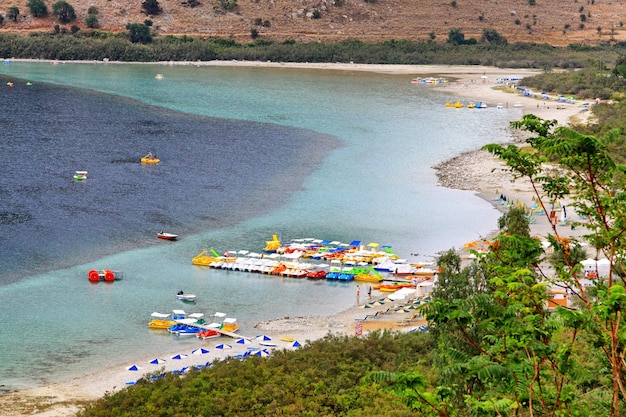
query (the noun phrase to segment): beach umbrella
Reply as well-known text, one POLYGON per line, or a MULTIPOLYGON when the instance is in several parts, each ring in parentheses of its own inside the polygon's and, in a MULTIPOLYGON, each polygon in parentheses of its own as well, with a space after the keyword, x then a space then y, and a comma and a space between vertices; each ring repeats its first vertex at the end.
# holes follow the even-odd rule
POLYGON ((187 356, 186 354, 178 354, 171 357, 171 359, 177 360, 181 360, 188 357, 187 356))
POLYGON ((297 341, 295 341, 292 345, 292 347, 297 348, 297 347, 301 347, 302 345, 297 341))
POLYGON ((270 354, 267 350, 263 349, 264 350, 260 350, 255 353, 253 354, 257 356, 266 357, 270 355, 270 354))
POLYGON ((126 369, 130 371, 137 371, 142 368, 137 365, 132 365, 126 368, 126 369))
POLYGON ((238 340, 237 339, 236 343, 239 344, 245 345, 252 344, 252 341, 250 339, 244 338, 242 338, 238 340))
POLYGON ((159 358, 155 358, 148 363, 157 365, 160 364, 166 362, 166 360, 159 358))
POLYGON ((271 337, 270 337, 266 335, 258 335, 257 337, 256 335, 256 339, 267 341, 268 340, 272 340, 271 337))
POLYGON ((201 355, 208 354, 209 352, 209 350, 204 348, 200 348, 192 351, 191 353, 195 355, 201 355))
POLYGON ((232 346, 228 344, 218 344, 220 345, 216 345, 215 348, 220 349, 232 349, 232 346))

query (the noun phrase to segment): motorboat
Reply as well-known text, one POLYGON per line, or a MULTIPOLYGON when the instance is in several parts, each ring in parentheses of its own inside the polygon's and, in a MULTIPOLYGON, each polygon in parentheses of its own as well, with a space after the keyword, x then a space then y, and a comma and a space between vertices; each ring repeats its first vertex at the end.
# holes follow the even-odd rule
POLYGON ((151 152, 148 152, 145 156, 141 158, 141 163, 144 164, 157 164, 161 161, 151 152))
POLYGON ((161 231, 162 232, 157 233, 157 237, 161 239, 168 240, 176 240, 178 236, 178 235, 161 231))
POLYGON ((76 171, 73 177, 73 179, 78 181, 87 179, 87 175, 88 171, 76 171))
POLYGON ((155 79, 160 79, 158 80, 164 79, 164 75, 160 73, 158 73, 155 75, 155 79))
POLYGON ((195 294, 187 293, 182 292, 184 291, 179 291, 176 296, 179 300, 187 302, 195 302, 196 298, 196 296, 195 294))

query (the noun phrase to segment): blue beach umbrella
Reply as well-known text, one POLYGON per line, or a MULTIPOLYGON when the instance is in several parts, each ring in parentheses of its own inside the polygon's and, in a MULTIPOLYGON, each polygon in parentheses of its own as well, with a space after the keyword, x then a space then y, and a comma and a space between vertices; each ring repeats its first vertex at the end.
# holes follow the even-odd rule
POLYGON ((266 335, 259 335, 255 337, 257 338, 255 339, 263 340, 265 341, 272 340, 271 337, 270 337, 266 335))
POLYGON ((258 356, 265 357, 269 356, 271 354, 266 350, 265 349, 257 351, 254 355, 258 356))
POLYGON ((209 350, 204 348, 200 348, 192 351, 191 353, 195 355, 201 355, 208 354, 209 352, 209 350))
POLYGON ((177 360, 181 360, 187 357, 187 355, 185 354, 179 354, 172 356, 171 360, 172 359, 177 360))
POLYGON ((132 365, 126 368, 126 369, 130 371, 139 371, 137 370, 142 369, 137 365, 132 365))
POLYGON ((253 342, 249 339, 245 338, 242 338, 236 341, 237 344, 247 345, 252 343, 253 342))
POLYGON ((157 365, 160 364, 166 362, 166 360, 159 358, 155 358, 148 363, 157 365))
POLYGON ((297 341, 295 341, 292 345, 292 347, 301 347, 302 345, 297 341))
POLYGON ((216 345, 215 348, 220 349, 232 349, 232 346, 227 344, 218 344, 220 345, 216 345))

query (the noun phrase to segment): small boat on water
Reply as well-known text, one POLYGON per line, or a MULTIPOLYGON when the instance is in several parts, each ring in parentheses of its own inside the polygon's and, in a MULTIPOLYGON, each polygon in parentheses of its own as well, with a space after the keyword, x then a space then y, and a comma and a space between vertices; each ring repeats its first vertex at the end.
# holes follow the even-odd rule
POLYGON ((87 175, 88 171, 76 171, 73 177, 73 179, 78 181, 87 179, 87 175))
POLYGON ((94 269, 88 272, 88 278, 90 282, 97 282, 102 281, 111 282, 122 279, 122 273, 118 271, 115 271, 107 269, 98 271, 94 269))
POLYGON ((161 239, 168 240, 176 240, 178 236, 178 235, 165 232, 161 231, 162 232, 157 233, 157 237, 161 239))
POLYGON ((155 79, 160 79, 158 80, 164 79, 164 75, 160 73, 158 73, 155 75, 155 79))
POLYGON ((463 106, 463 105, 460 101, 460 100, 455 101, 457 102, 448 102, 444 105, 447 107, 452 108, 462 108, 463 106))
POLYGON ((179 291, 176 296, 179 300, 187 302, 195 302, 196 298, 196 294, 186 293, 182 291, 179 291))
POLYGON ((167 330, 177 322, 169 318, 171 314, 167 314, 156 312, 151 313, 152 320, 148 324, 149 329, 162 330, 167 330))
POLYGON ((144 164, 157 164, 161 161, 151 152, 148 152, 145 156, 141 158, 141 163, 144 164))

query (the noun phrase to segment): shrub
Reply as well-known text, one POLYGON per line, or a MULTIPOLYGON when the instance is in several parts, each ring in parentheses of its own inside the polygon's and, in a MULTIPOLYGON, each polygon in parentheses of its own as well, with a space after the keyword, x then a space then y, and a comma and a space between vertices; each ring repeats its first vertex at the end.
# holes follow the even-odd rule
POLYGON ((126 29, 129 31, 130 41, 133 43, 139 43, 146 44, 152 42, 152 39, 149 26, 143 24, 135 23, 130 23, 126 25, 126 29))
POLYGON ((98 28, 99 26, 99 22, 97 16, 94 14, 88 14, 85 20, 85 23, 88 28, 98 28))
POLYGON ((27 4, 26 5, 29 9, 33 17, 44 17, 48 15, 48 10, 46 4, 42 1, 44 0, 28 0, 27 4))
POLYGON ((159 2, 156 0, 144 0, 142 3, 142 8, 144 12, 148 15, 158 15, 162 12, 162 8, 160 6, 159 2))
POLYGON ((76 18, 76 14, 74 8, 69 3, 64 0, 59 0, 52 5, 52 15, 58 19, 62 23, 66 23, 73 22, 76 18))
POLYGON ((18 8, 14 6, 13 7, 9 7, 9 8, 6 14, 7 19, 9 19, 13 21, 13 22, 17 22, 20 13, 18 8))

